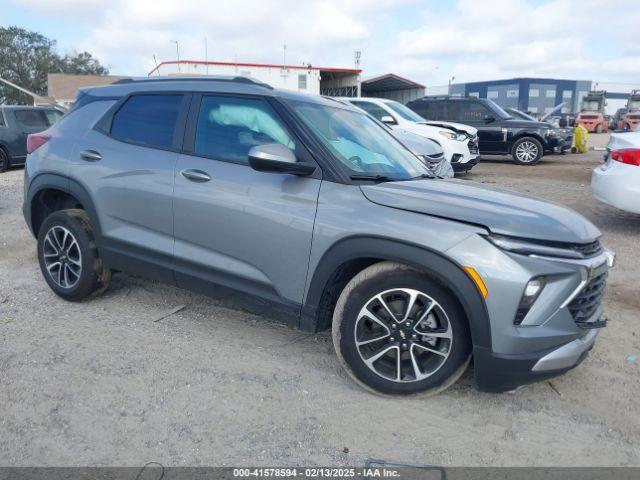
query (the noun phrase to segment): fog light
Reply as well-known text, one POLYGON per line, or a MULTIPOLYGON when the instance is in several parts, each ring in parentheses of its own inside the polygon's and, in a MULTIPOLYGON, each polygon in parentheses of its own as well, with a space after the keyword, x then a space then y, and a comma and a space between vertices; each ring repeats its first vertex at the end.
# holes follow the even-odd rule
POLYGON ((538 298, 544 287, 546 282, 544 277, 535 277, 528 282, 524 290, 514 321, 515 325, 520 325, 536 300, 538 298))

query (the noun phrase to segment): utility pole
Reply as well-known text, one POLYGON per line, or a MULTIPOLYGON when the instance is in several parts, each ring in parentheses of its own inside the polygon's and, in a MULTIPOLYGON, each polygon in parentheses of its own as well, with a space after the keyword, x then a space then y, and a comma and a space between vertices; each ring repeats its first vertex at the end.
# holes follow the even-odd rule
POLYGON ((206 73, 208 76, 209 72, 208 55, 207 36, 204 37, 205 47, 205 57, 206 73))
POLYGON ((285 43, 283 46, 283 71, 286 67, 286 49, 287 47, 285 43))
POLYGON ((453 76, 449 79, 448 84, 448 95, 450 96, 452 93, 452 83, 455 79, 455 76, 453 76))
POLYGON ((172 40, 169 42, 174 43, 175 43, 176 47, 177 60, 178 64, 178 70, 179 74, 181 72, 180 68, 180 64, 179 47, 179 42, 176 40, 172 40))

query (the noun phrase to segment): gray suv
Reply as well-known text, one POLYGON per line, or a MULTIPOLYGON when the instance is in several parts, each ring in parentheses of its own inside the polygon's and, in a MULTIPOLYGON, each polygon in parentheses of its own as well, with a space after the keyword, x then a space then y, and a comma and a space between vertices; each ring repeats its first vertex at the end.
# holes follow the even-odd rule
POLYGON ((246 77, 127 79, 116 84, 82 91, 71 111, 45 133, 32 135, 25 173, 24 216, 37 241, 37 252, 44 279, 57 295, 76 302, 107 289, 112 271, 125 271, 208 293, 236 291, 250 310, 267 313, 305 331, 332 330, 336 354, 347 373, 363 387, 385 394, 437 393, 457 381, 473 358, 475 380, 481 389, 499 391, 562 373, 583 361, 604 321, 600 304, 613 255, 601 246, 599 230, 581 216, 562 206, 470 182, 435 179, 426 166, 376 122, 357 109, 330 99, 277 90, 246 77))

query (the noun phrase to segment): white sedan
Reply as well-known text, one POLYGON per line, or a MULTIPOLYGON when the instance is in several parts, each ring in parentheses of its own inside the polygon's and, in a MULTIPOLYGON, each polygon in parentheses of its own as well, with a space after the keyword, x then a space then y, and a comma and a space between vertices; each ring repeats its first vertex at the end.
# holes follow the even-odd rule
POLYGON ((628 132, 626 133, 613 133, 607 148, 606 162, 593 171, 591 185, 594 196, 600 201, 629 212, 640 214, 640 132, 628 132))

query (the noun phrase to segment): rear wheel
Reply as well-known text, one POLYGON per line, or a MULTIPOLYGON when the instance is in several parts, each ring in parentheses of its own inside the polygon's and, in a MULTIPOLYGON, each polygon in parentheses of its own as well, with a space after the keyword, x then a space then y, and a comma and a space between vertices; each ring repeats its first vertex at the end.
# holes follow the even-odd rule
POLYGON ((39 230, 38 239, 38 256, 41 270, 46 282, 55 293, 66 300, 79 301, 93 294, 101 293, 108 287, 111 276, 111 271, 105 267, 99 256, 92 228, 88 216, 84 210, 76 209, 68 209, 54 212, 45 219, 39 230))
POLYGON ((595 132, 599 134, 602 133, 603 129, 603 128, 602 124, 598 124, 596 127, 595 132))
POLYGON ((537 139, 530 137, 525 137, 517 140, 512 147, 512 156, 515 163, 521 165, 534 165, 538 163, 542 157, 543 153, 543 149, 541 144, 537 139))
POLYGON ((469 363, 471 352, 470 335, 466 319, 458 304, 449 292, 421 272, 401 264, 390 262, 381 262, 365 269, 348 283, 337 302, 333 318, 333 342, 339 359, 346 372, 363 387, 384 394, 435 394, 452 385, 462 374, 469 363))
POLYGON ((3 148, 0 148, 0 173, 4 172, 8 169, 9 165, 9 158, 6 152, 5 152, 3 148))

